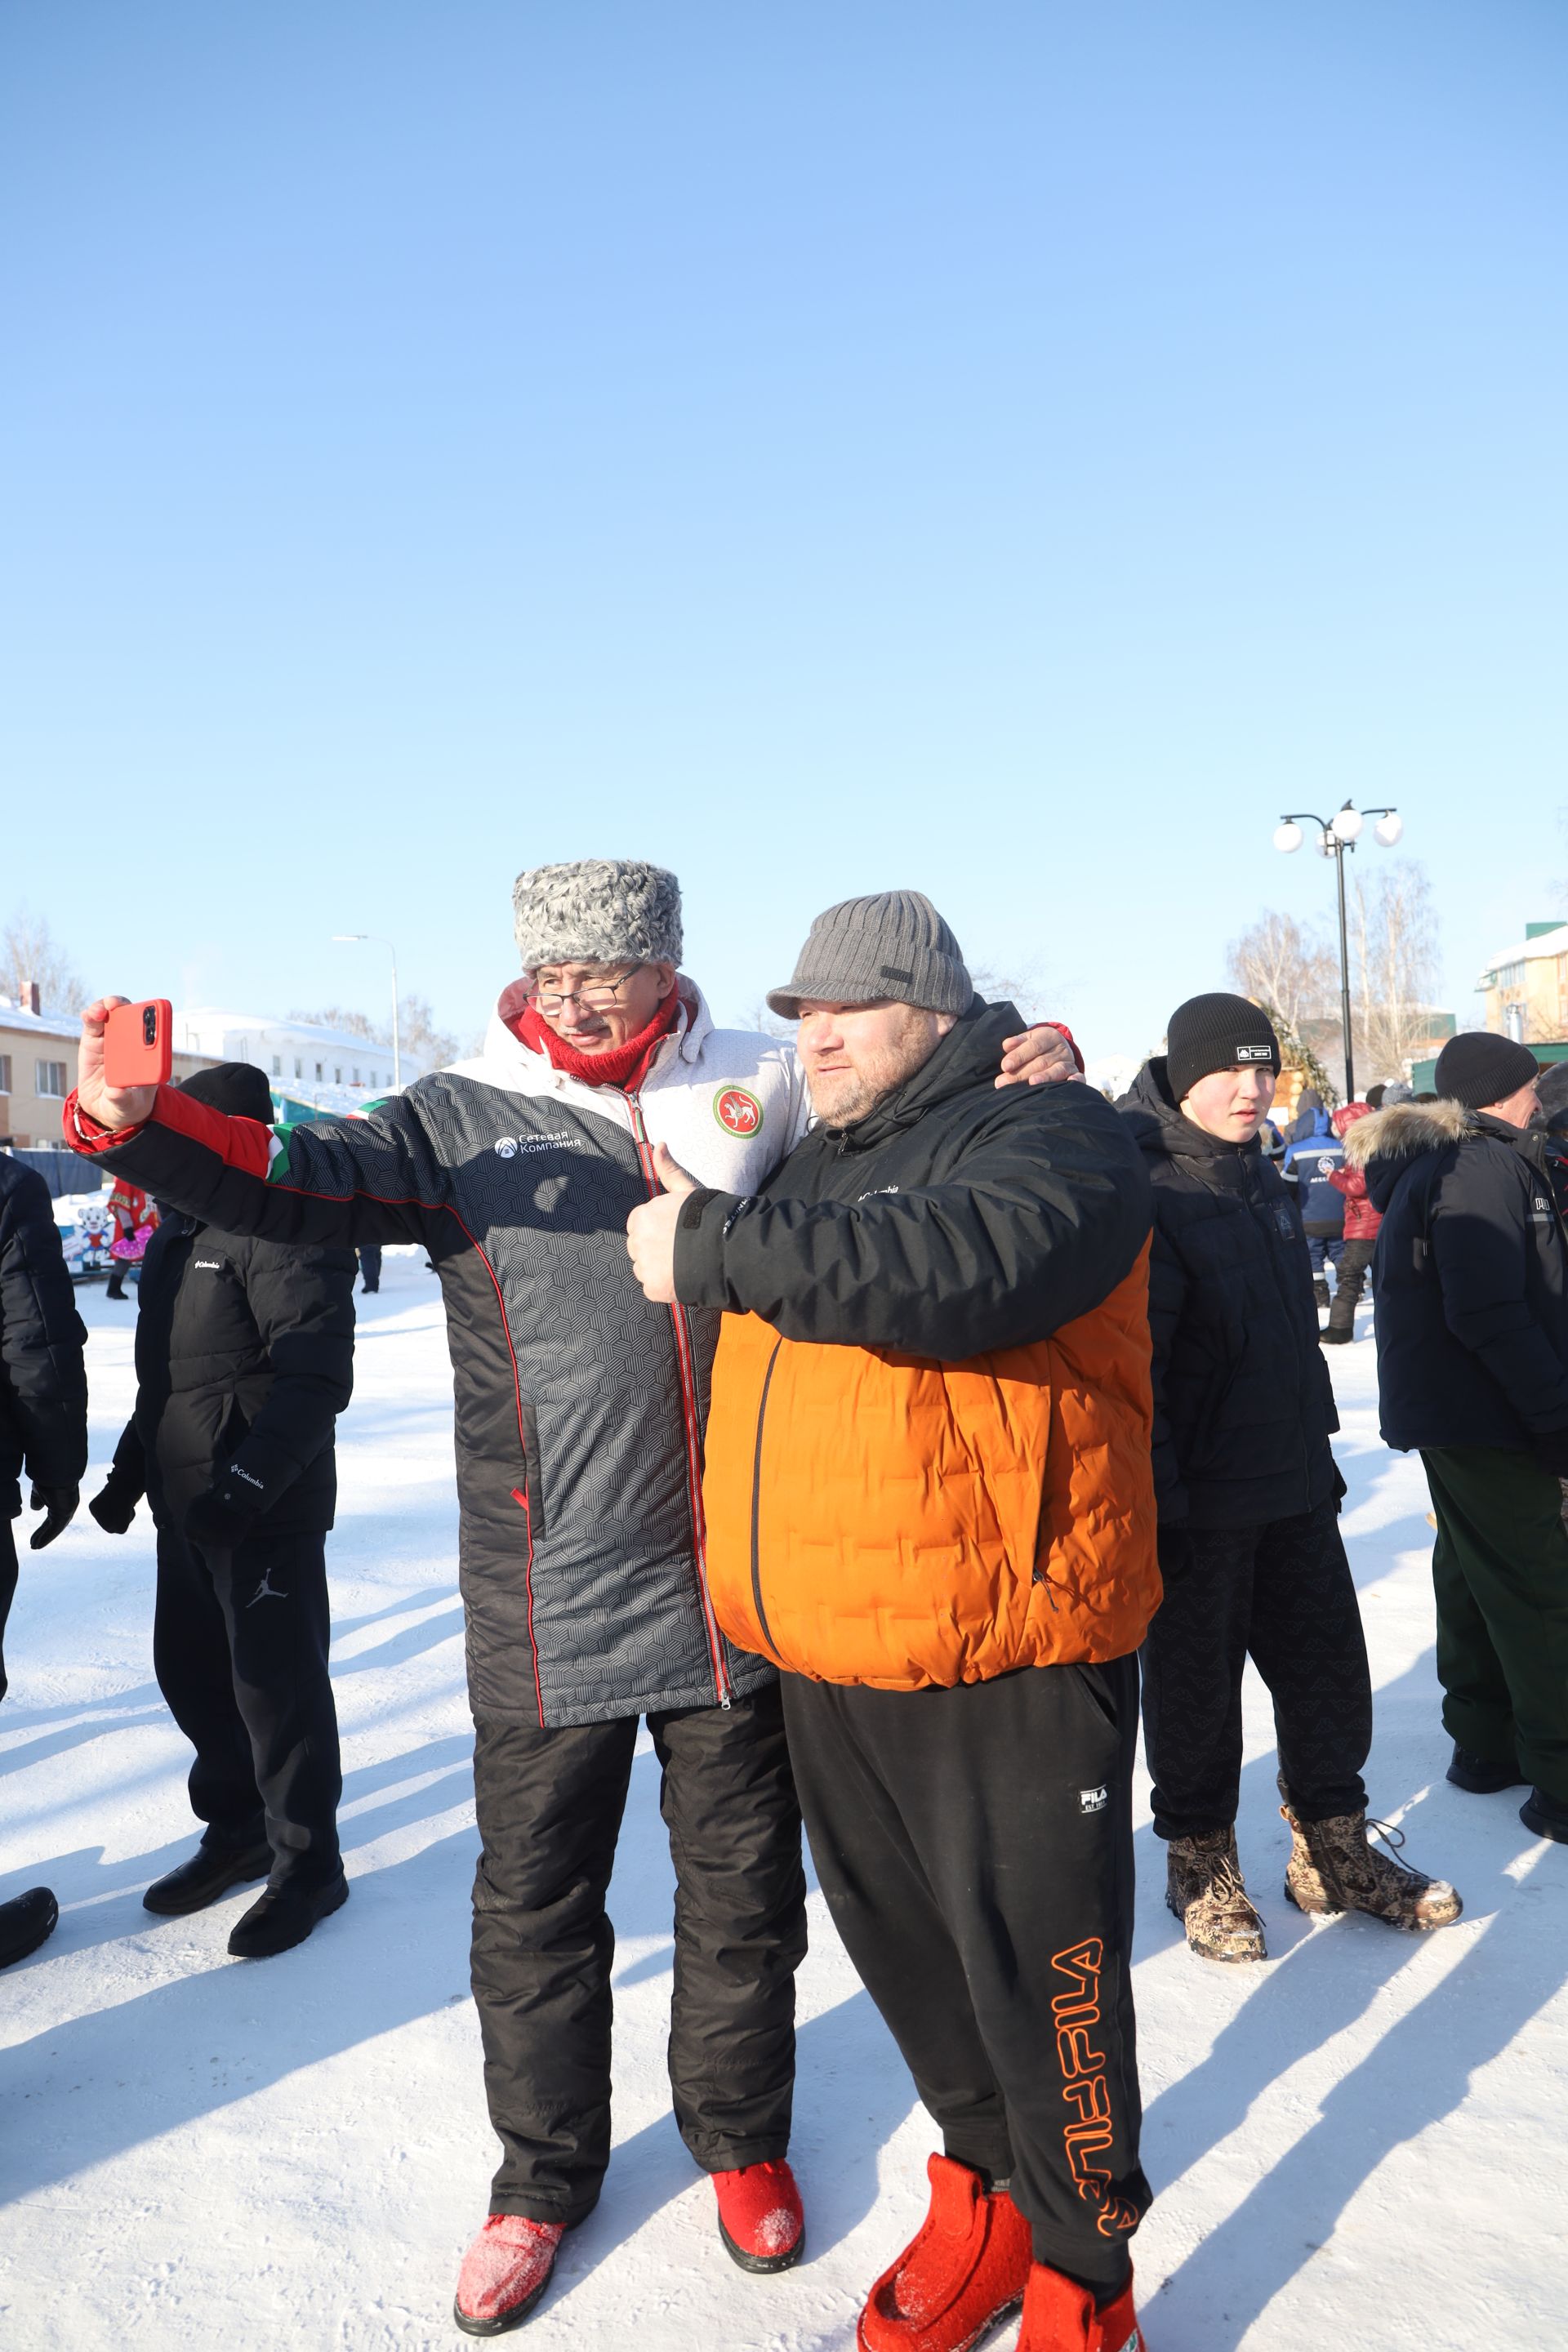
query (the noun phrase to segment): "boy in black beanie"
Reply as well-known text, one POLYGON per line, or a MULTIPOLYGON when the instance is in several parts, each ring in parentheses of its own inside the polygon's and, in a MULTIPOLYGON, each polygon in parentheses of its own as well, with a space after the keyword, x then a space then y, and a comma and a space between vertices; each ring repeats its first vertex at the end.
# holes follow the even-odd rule
POLYGON ((1266 1958, 1263 1927, 1243 1883, 1235 1840, 1242 1747, 1240 1683, 1250 1654, 1274 1698, 1284 1816, 1293 1832, 1286 1895, 1311 1913, 1359 1908, 1408 1929, 1441 1927, 1460 1915, 1458 1895, 1368 1843, 1363 1769, 1372 1740, 1372 1691, 1358 1605, 1337 1522, 1341 1481, 1328 1443, 1338 1421, 1320 1340, 1309 1255, 1297 1206, 1258 1144, 1281 1066, 1278 1039, 1264 1012, 1245 999, 1218 992, 1189 1000, 1170 1018, 1167 1054, 1149 1061, 1121 1105, 1147 1159, 1155 1201, 1150 1297, 1154 1391, 1153 1461, 1164 1599, 1142 1648, 1144 1723, 1157 1834, 1168 1843, 1168 1902, 1199 1955, 1225 1962, 1266 1958))

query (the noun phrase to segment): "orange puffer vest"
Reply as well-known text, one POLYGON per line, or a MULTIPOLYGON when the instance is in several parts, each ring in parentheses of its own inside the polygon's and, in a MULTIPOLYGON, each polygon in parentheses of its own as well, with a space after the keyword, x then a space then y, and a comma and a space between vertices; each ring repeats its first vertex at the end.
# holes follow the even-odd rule
POLYGON ((1040 1341, 950 1363, 889 1350, 789 1341, 755 1316, 726 1315, 714 1369, 704 1486, 710 1588, 718 1621, 731 1642, 812 1679, 909 1690, 987 1679, 1025 1665, 1111 1661, 1138 1648, 1161 1596, 1150 1450, 1152 1419, 1147 1243, 1131 1272, 1097 1307, 1040 1341))

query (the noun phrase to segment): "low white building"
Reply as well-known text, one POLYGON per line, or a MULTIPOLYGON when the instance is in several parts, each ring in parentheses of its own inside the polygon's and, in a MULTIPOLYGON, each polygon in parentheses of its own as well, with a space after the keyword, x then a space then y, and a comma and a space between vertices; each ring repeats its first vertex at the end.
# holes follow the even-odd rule
MULTIPOLYGON (((175 1049, 206 1055, 218 1061, 244 1061, 259 1066, 271 1081, 274 1093, 334 1114, 351 1110, 394 1089, 394 1071, 391 1047, 354 1034, 268 1014, 222 1008, 200 1007, 174 1011, 173 1041, 175 1049)), ((404 1054, 401 1075, 405 1083, 425 1072, 422 1059, 404 1054)))

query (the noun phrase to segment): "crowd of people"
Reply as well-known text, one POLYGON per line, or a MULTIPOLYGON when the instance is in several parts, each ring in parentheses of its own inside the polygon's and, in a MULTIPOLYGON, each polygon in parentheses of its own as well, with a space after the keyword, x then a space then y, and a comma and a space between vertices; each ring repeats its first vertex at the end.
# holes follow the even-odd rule
MULTIPOLYGON (((199 1843, 143 1899, 155 1913, 190 1913, 264 1878, 228 1948, 261 1959, 298 1945, 344 1903, 326 1564, 336 1422, 351 1397, 356 1251, 369 1288, 386 1244, 418 1244, 441 1279, 455 1380, 457 1470, 478 1829, 471 1971, 500 2168, 456 2285, 457 2325, 478 2336, 515 2326, 545 2294, 563 2234, 597 2202, 610 2155, 611 1874, 640 1722, 652 1735, 677 1880, 669 2082, 680 2137, 714 2187, 718 2239, 742 2272, 768 2275, 801 2259, 807 2215, 790 2162, 795 1971, 806 1947, 803 1825, 829 1912, 939 2130, 926 2222, 868 2291, 861 2352, 956 2352, 1020 2305, 1022 2352, 1140 2352, 1129 2243, 1146 2208, 1131 1980, 1134 1750, 1141 1708, 1170 1906, 1202 1958, 1260 1963, 1267 1945, 1237 1847, 1243 1673, 1250 1656, 1273 1699, 1291 1903, 1427 1932, 1462 1908, 1366 1811, 1373 1706, 1359 1610, 1342 1538, 1326 1343, 1346 1341, 1370 1270, 1386 1441, 1423 1454, 1434 1504, 1437 1652, 1452 1782, 1469 1791, 1528 1789, 1521 1817, 1536 1834, 1568 1843, 1568 1168, 1528 1049, 1488 1034, 1451 1040, 1426 1102, 1398 1079, 1332 1115, 1310 1099, 1288 1139, 1269 1126, 1282 1050, 1266 1013, 1231 994, 1190 999, 1120 1105, 1088 1086, 1069 1032, 981 1001, 949 926, 922 895, 896 890, 829 908, 769 1003, 793 1037, 721 1030, 685 974, 676 877, 643 862, 592 860, 523 873, 512 901, 521 978, 502 993, 482 1052, 351 1119, 274 1129, 265 1076, 232 1064, 162 1088, 115 1088, 102 1071, 107 998, 88 1011, 66 1140, 160 1209, 142 1274, 135 1407, 92 1515, 121 1535, 144 1496, 157 1532, 156 1676, 187 1739, 199 1843)), ((0 1630, 26 1471, 46 1545, 71 1519, 88 1459, 81 1329, 42 1183, 0 1156, 0 1630)), ((41 1888, 0 1909, 0 1964, 37 1948, 55 1922, 41 1888)))

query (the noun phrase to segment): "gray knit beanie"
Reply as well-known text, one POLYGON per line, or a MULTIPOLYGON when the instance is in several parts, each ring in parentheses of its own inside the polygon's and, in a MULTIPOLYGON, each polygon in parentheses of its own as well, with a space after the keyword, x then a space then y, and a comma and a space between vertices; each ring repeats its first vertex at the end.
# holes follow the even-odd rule
POLYGON ((936 1012, 963 1013, 975 994, 955 937, 929 898, 917 891, 889 891, 845 901, 829 908, 814 921, 788 987, 768 992, 768 1006, 784 1019, 798 1019, 803 998, 847 1005, 893 1000, 936 1012))
POLYGON ((517 877, 512 895, 516 941, 524 971, 563 962, 679 962, 682 950, 681 901, 678 879, 672 872, 644 861, 590 859, 526 870, 517 877))
POLYGON ((1390 1108, 1414 1100, 1415 1090, 1410 1083, 1402 1079, 1387 1082, 1383 1091, 1381 1108, 1390 1108))

